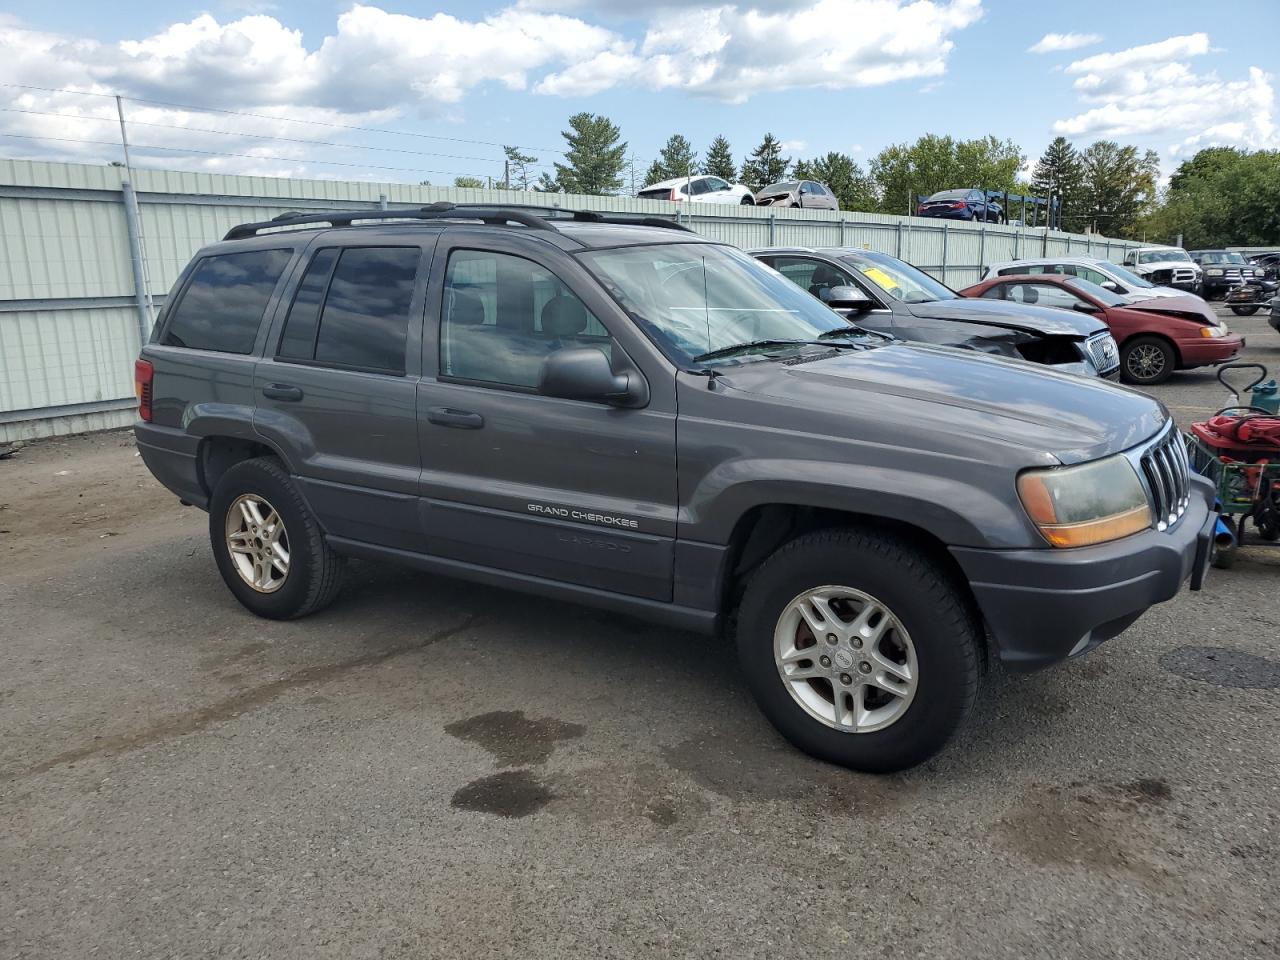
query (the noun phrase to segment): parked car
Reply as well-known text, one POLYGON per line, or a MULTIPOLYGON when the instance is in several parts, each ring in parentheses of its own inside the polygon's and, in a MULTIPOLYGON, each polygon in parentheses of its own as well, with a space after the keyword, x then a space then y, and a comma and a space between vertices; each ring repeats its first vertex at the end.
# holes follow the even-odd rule
POLYGON ((682 202, 750 205, 754 202, 751 190, 743 184, 731 184, 721 178, 713 176, 696 176, 670 179, 646 186, 636 194, 638 198, 682 202))
POLYGON ((1254 279, 1264 279, 1266 270, 1249 264, 1241 254, 1224 250, 1189 250, 1190 257, 1203 269, 1203 294, 1206 299, 1215 299, 1224 295, 1233 288, 1254 279))
POLYGON ((236 227, 185 267, 136 366, 139 449, 148 468, 180 499, 208 511, 213 560, 233 596, 255 615, 286 620, 319 610, 338 595, 345 557, 392 561, 486 585, 484 616, 507 616, 520 602, 494 587, 577 601, 706 633, 733 626, 743 676, 765 714, 795 745, 825 760, 875 772, 916 764, 945 744, 977 703, 985 650, 1024 671, 1085 653, 1129 627, 1147 608, 1203 581, 1214 522, 1211 484, 1189 473, 1178 430, 1160 403, 1135 392, 993 356, 897 342, 859 329, 744 253, 659 219, 439 204, 424 209, 306 212, 236 227))
POLYGON ((1162 297, 1185 297, 1186 291, 1157 285, 1108 260, 1090 257, 1043 257, 993 263, 982 270, 981 277, 1054 274, 1077 276, 1095 283, 1132 302, 1137 302, 1162 297))
POLYGON ((1229 289, 1222 299, 1236 315, 1251 316, 1269 304, 1276 295, 1280 285, 1277 281, 1254 277, 1244 283, 1229 289))
POLYGON ((1083 278, 1057 275, 997 277, 960 291, 964 296, 1052 307, 1079 312, 1104 320, 1120 347, 1121 378, 1132 384, 1151 385, 1166 381, 1177 370, 1224 363, 1236 358, 1246 343, 1243 337, 1231 333, 1204 300, 1190 295, 1180 298, 1160 298, 1134 303, 1083 278))
POLYGON ((1123 263, 1133 273, 1156 285, 1198 294, 1203 280, 1201 267, 1194 262, 1186 251, 1177 247, 1160 246, 1133 249, 1126 252, 1123 263))
POLYGON ((916 267, 884 254, 845 248, 770 248, 751 251, 756 257, 863 328, 917 342, 956 347, 1044 364, 1062 371, 1119 379, 1119 352, 1105 324, 1085 315, 1067 316, 1058 311, 1030 306, 976 302, 962 297, 916 267))
POLYGON ((1272 299, 1270 306, 1270 311, 1269 324, 1280 334, 1280 295, 1272 299))
POLYGON ((810 180, 777 182, 765 187, 756 193, 754 199, 757 206, 798 207, 839 211, 839 204, 835 195, 826 185, 810 180))
POLYGON ((999 204, 988 199, 983 191, 975 189, 944 190, 932 195, 917 205, 916 216, 973 221, 977 220, 999 223, 1005 219, 1004 211, 999 204))

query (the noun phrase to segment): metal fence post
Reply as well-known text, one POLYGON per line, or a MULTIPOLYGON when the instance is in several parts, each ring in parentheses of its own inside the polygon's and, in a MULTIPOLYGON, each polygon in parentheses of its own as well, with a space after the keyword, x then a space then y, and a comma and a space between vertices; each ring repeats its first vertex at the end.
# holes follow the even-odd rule
POLYGON ((941 280, 944 285, 947 279, 947 266, 949 233, 948 224, 944 221, 942 228, 942 240, 941 280))
POLYGON ((145 345, 149 339, 153 322, 147 305, 147 290, 140 237, 140 229, 136 195, 130 182, 124 181, 121 186, 125 211, 127 231, 134 285, 134 294, 140 337, 140 345, 145 345))
POLYGON ((978 269, 980 274, 985 264, 985 252, 987 229, 985 223, 980 229, 980 240, 978 269))
POLYGON ((1087 253, 1091 258, 1093 254, 1093 240, 1092 235, 1089 235, 1087 241, 1087 253))
POLYGON ((1014 255, 1013 259, 1020 259, 1021 254, 1020 251, 1020 243, 1022 234, 1022 230, 1020 227, 1015 234, 1014 255))
POLYGON ((771 211, 768 218, 768 243, 770 247, 776 245, 775 238, 776 232, 775 228, 776 222, 776 215, 771 211))
POLYGON ((380 209, 384 210, 388 210, 388 200, 387 195, 384 193, 379 195, 379 205, 380 209))
POLYGON ((896 240, 895 257, 899 259, 903 259, 902 250, 902 241, 903 225, 901 221, 896 222, 896 240))
POLYGON ((838 220, 839 230, 839 245, 842 249, 845 245, 845 221, 843 217, 838 220))
POLYGON ((1042 256, 1047 257, 1048 255, 1048 249, 1049 239, 1048 235, 1049 231, 1047 224, 1045 230, 1043 237, 1042 256))

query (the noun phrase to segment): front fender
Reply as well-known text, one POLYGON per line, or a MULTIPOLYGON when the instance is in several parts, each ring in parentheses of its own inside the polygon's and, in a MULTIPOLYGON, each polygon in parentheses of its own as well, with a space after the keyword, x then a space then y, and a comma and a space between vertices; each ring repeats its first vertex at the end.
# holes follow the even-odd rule
POLYGON ((701 478, 681 505, 680 525, 694 539, 717 544, 727 544, 739 519, 754 507, 778 504, 831 509, 902 522, 926 530, 946 545, 1006 548, 1042 545, 1011 489, 1006 499, 992 492, 999 488, 975 478, 935 475, 885 467, 874 467, 788 459, 738 459, 721 464, 701 478))

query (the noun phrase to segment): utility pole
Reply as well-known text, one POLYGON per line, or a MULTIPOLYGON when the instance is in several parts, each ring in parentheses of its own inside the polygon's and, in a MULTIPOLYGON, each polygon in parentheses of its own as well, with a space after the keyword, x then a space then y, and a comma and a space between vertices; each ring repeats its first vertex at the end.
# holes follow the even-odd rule
POLYGON ((507 160, 504 160, 504 176, 503 180, 505 189, 510 190, 510 162, 508 158, 507 160))
POLYGON ((141 306, 144 312, 142 337, 144 341, 154 323, 154 305, 151 293, 142 232, 140 211, 136 194, 122 97, 116 94, 115 98, 121 134, 124 161, 127 180, 123 192, 128 224, 136 249, 134 267, 135 287, 141 287, 135 293, 140 294, 141 306))

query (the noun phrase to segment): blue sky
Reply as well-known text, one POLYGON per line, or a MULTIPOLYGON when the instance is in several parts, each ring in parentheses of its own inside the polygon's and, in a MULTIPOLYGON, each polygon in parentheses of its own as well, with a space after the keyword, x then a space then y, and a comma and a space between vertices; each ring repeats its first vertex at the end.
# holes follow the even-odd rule
POLYGON ((665 6, 614 0, 516 0, 488 3, 213 2, 9 2, 0 20, 0 88, 9 108, 1 117, 0 156, 39 156, 99 162, 115 158, 109 98, 27 89, 13 84, 125 96, 228 111, 214 114, 138 101, 128 105, 138 145, 138 163, 187 169, 443 183, 455 174, 500 175, 500 143, 521 143, 550 164, 568 116, 583 109, 613 118, 643 170, 670 133, 683 132, 701 151, 716 133, 726 134, 740 160, 769 130, 797 157, 842 149, 864 162, 883 146, 929 133, 1013 138, 1033 160, 1058 131, 1082 146, 1103 137, 1159 150, 1166 174, 1200 146, 1223 143, 1252 148, 1280 148, 1280 114, 1274 77, 1280 10, 1278 0, 1227 0, 1209 7, 1202 1, 1123 2, 1092 0, 748 0, 722 7, 709 0, 668 0, 665 6), (351 126, 415 132, 416 138, 353 131, 351 126))

